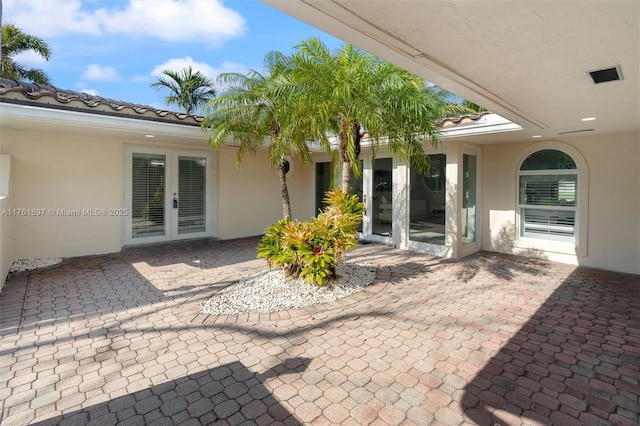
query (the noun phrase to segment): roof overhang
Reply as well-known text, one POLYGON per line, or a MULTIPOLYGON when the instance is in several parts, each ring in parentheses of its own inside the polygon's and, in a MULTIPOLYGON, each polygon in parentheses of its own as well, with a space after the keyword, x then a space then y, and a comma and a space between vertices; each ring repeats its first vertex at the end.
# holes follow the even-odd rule
POLYGON ((173 123, 144 120, 133 118, 88 113, 84 111, 73 111, 55 108, 48 108, 37 106, 0 102, 0 129, 33 130, 53 132, 81 134, 98 137, 116 138, 132 142, 139 142, 152 140, 159 143, 183 143, 199 145, 208 145, 208 134, 199 127, 173 123))
POLYGON ((406 0, 386 1, 352 0, 260 0, 265 3, 412 72, 521 126, 523 131, 509 133, 508 141, 525 141, 538 134, 545 138, 572 137, 591 127, 595 134, 640 132, 640 62, 639 58, 640 22, 640 1, 529 1, 507 2, 435 0, 425 1, 406 0), (623 80, 594 85, 588 71, 614 65, 622 70, 623 80), (598 117, 595 123, 585 123, 580 120, 586 117, 598 117))

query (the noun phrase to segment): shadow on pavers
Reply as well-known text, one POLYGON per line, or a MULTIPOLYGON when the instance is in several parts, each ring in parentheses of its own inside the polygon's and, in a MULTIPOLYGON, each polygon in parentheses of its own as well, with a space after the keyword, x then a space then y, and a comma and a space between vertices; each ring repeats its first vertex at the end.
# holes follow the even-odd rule
POLYGON ((465 387, 461 407, 469 418, 477 424, 490 425, 520 424, 528 421, 538 424, 569 425, 640 424, 640 295, 640 276, 578 267, 564 281, 516 333, 465 387))
POLYGON ((301 424, 273 395, 265 385, 265 380, 283 375, 300 373, 308 369, 311 358, 288 358, 263 373, 255 373, 237 361, 163 383, 99 404, 39 422, 34 424, 39 426, 52 425, 84 425, 88 424, 111 425, 171 425, 188 423, 208 425, 218 422, 238 424, 259 419, 262 424, 286 421, 287 425, 297 425, 301 424))

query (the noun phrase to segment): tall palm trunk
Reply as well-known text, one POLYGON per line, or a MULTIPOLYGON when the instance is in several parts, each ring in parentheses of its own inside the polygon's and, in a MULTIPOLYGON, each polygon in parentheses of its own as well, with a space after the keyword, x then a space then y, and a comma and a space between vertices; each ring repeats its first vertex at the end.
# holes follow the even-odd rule
POLYGON ((290 201, 286 179, 286 161, 283 161, 278 168, 278 172, 280 180, 281 190, 282 203, 283 207, 283 218, 291 218, 291 210, 290 201))
POLYGON ((341 129, 339 135, 339 144, 340 157, 342 164, 341 189, 346 193, 350 193, 350 186, 352 170, 352 163, 348 153, 350 143, 354 144, 353 149, 355 152, 355 160, 358 161, 360 153, 360 142, 363 136, 360 131, 361 127, 357 120, 355 120, 351 123, 343 121, 341 124, 341 129), (347 130, 348 126, 352 127, 347 130))
POLYGON ((341 187, 342 191, 349 194, 350 188, 350 180, 352 170, 351 169, 351 162, 346 158, 342 160, 342 166, 341 187))

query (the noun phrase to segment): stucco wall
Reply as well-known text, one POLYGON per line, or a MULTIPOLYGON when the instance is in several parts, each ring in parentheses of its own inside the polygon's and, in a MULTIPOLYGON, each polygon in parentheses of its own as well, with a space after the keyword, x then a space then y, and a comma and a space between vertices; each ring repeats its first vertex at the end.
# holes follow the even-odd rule
MULTIPOLYGON (((536 250, 524 253, 559 261, 624 272, 640 273, 640 223, 637 219, 640 215, 640 133, 614 135, 577 137, 557 140, 576 149, 586 160, 589 172, 588 181, 588 239, 585 256, 561 254, 536 250)), ((513 167, 514 161, 532 144, 500 144, 483 146, 483 230, 482 249, 506 252, 521 252, 524 250, 512 249, 512 243, 515 238, 516 178, 513 167)))
MULTIPOLYGON (((0 199, 0 212, 4 212, 0 216, 0 290, 1 290, 12 262, 14 260, 13 239, 13 217, 7 214, 6 210, 10 210, 12 207, 12 193, 11 176, 9 173, 8 180, 8 194, 3 194, 4 198, 0 199)), ((7 167, 6 162, 2 162, 2 167, 7 167)))
POLYGON ((76 256, 119 251, 121 247, 121 220, 117 217, 70 216, 65 214, 74 210, 122 207, 122 163, 121 142, 113 140, 77 135, 3 129, 3 148, 12 154, 13 194, 13 207, 23 209, 40 209, 38 213, 13 218, 13 229, 15 241, 15 259, 76 256))
MULTIPOLYGON (((2 129, 3 149, 12 156, 13 198, 10 203, 13 208, 30 209, 42 209, 43 214, 0 219, 0 237, 2 241, 0 272, 4 271, 13 259, 80 256, 120 251, 124 243, 123 228, 125 220, 116 216, 69 216, 65 213, 86 209, 105 209, 128 208, 123 205, 124 165, 124 146, 141 144, 129 141, 68 133, 44 132, 2 129)), ((248 155, 241 170, 236 168, 235 157, 237 150, 230 148, 217 150, 214 163, 215 185, 215 237, 226 239, 258 235, 269 225, 282 217, 279 180, 275 171, 268 166, 265 151, 253 158, 248 155)), ((296 160, 288 181, 294 218, 307 219, 312 215, 312 184, 313 168, 303 166, 296 160)), ((196 148, 202 150, 209 149, 203 141, 187 146, 184 141, 173 144, 148 143, 153 146, 172 149, 196 148)), ((9 200, 0 201, 0 207, 8 206, 9 200)))
MULTIPOLYGON (((248 156, 244 159, 241 170, 236 167, 236 150, 227 148, 219 150, 218 183, 219 193, 216 201, 218 205, 218 237, 224 239, 258 235, 262 234, 266 227, 282 218, 283 213, 279 178, 275 170, 268 166, 266 151, 259 153, 255 158, 248 156)), ((303 166, 299 161, 294 160, 292 172, 286 179, 291 202, 293 219, 306 220, 312 216, 313 166, 303 166)))

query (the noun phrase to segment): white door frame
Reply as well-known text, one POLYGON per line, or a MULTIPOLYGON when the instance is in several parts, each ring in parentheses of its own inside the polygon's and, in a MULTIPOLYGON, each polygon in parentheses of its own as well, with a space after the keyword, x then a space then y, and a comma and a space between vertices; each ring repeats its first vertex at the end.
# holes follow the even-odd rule
POLYGON ((125 245, 146 244, 174 240, 193 238, 211 237, 215 235, 215 208, 214 195, 215 185, 214 162, 215 158, 213 152, 209 151, 177 149, 159 147, 126 145, 124 155, 124 173, 123 204, 130 211, 124 221, 124 241, 125 245), (132 233, 132 214, 131 210, 132 200, 132 159, 134 153, 165 155, 165 198, 164 202, 165 212, 165 224, 164 235, 156 236, 133 238, 132 233), (207 163, 206 169, 205 212, 205 231, 183 234, 178 234, 178 209, 173 207, 173 193, 178 193, 178 160, 180 156, 205 158, 207 163))
POLYGON ((474 145, 463 144, 460 155, 460 163, 458 181, 458 186, 460 193, 458 209, 459 227, 458 241, 459 247, 459 257, 467 256, 476 252, 480 251, 481 247, 482 209, 482 195, 481 190, 482 186, 481 181, 482 177, 481 170, 481 148, 474 145), (464 167, 463 156, 466 155, 476 156, 476 195, 475 218, 475 241, 464 244, 462 236, 464 226, 462 222, 464 218, 463 211, 463 191, 464 167))
POLYGON ((373 234, 373 177, 374 162, 371 154, 362 156, 363 164, 363 202, 365 206, 366 212, 363 218, 363 227, 362 238, 369 241, 392 245, 397 245, 400 232, 399 217, 399 213, 397 199, 399 193, 398 188, 398 179, 397 162, 394 157, 386 153, 378 153, 375 159, 381 159, 390 158, 392 161, 392 193, 391 197, 392 211, 392 236, 386 236, 373 234))
MULTIPOLYGON (((410 184, 411 172, 410 165, 407 161, 403 175, 403 182, 405 195, 403 200, 404 202, 404 218, 402 222, 405 228, 403 234, 403 238, 401 242, 401 247, 413 251, 441 257, 451 257, 451 251, 448 243, 449 239, 450 228, 448 224, 449 217, 448 213, 451 208, 450 203, 445 202, 445 245, 440 245, 410 240, 410 207, 411 203, 410 190, 411 192, 410 184)), ((426 155, 445 155, 445 159, 448 164, 450 154, 447 149, 442 148, 436 149, 429 145, 426 149, 426 155)), ((447 174, 447 182, 444 189, 445 193, 447 193, 449 178, 447 174)), ((449 173, 449 168, 445 166, 445 173, 449 173)))

